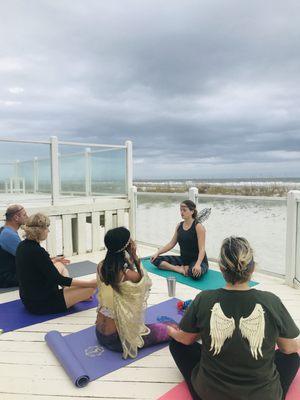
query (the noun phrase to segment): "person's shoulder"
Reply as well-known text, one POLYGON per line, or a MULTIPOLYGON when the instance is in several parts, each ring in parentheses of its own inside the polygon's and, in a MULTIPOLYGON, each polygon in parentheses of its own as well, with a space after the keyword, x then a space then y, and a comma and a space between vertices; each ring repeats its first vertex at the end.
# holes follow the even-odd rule
POLYGON ((281 301, 279 297, 275 294, 271 292, 257 289, 251 289, 251 291, 254 296, 257 300, 261 302, 272 303, 281 303, 281 301))
POLYGON ((18 233, 13 229, 11 227, 5 226, 4 226, 1 232, 1 236, 0 236, 2 240, 4 239, 8 239, 12 237, 19 237, 18 233))
POLYGON ((198 302, 203 301, 210 301, 220 297, 220 289, 212 289, 210 290, 203 290, 195 297, 194 301, 198 302))
POLYGON ((202 232, 206 232, 206 231, 205 227, 198 221, 196 220, 195 219, 194 224, 196 231, 202 232))

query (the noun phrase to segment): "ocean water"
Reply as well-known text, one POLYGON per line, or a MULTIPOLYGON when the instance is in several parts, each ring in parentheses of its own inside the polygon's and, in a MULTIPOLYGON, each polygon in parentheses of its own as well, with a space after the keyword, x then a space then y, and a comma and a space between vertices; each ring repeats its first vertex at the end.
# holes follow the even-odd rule
MULTIPOLYGON (((286 199, 277 199, 225 198, 207 197, 203 198, 199 196, 198 210, 209 206, 212 210, 210 217, 204 224, 206 231, 206 250, 209 258, 218 258, 221 244, 223 239, 231 235, 246 237, 254 250, 255 258, 259 269, 279 274, 285 274, 286 199)), ((178 196, 166 194, 161 195, 138 193, 137 220, 137 239, 149 243, 160 245, 166 244, 172 237, 175 231, 176 224, 181 220, 179 209, 180 202, 188 197, 185 193, 178 196)))

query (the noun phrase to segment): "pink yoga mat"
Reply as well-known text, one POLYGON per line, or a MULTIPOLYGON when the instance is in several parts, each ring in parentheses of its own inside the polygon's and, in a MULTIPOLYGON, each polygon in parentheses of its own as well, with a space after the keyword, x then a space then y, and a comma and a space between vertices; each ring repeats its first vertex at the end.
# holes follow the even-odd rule
MULTIPOLYGON (((182 382, 173 388, 158 399, 159 400, 192 400, 192 398, 190 394, 187 386, 185 382, 182 382)), ((291 386, 286 397, 286 400, 299 400, 300 398, 300 371, 299 369, 298 373, 291 386)))

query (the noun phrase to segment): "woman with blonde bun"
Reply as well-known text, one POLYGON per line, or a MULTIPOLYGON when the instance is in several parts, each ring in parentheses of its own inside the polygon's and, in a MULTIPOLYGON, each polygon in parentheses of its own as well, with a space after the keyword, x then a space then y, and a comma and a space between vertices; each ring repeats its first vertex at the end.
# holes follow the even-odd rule
POLYGON ((220 289, 203 291, 198 294, 185 313, 178 329, 168 328, 170 336, 174 339, 170 344, 171 353, 188 386, 194 400, 283 400, 299 368, 299 358, 300 342, 298 338, 299 329, 278 297, 272 293, 248 287, 255 265, 252 249, 246 239, 239 237, 229 237, 222 242, 219 265, 227 285, 220 289), (202 343, 197 342, 201 337, 202 343))
POLYGON ((28 218, 23 228, 25 232, 25 240, 20 243, 17 249, 16 258, 17 275, 19 280, 19 287, 20 297, 24 305, 28 311, 34 314, 48 314, 64 312, 69 308, 79 302, 90 299, 94 292, 97 285, 96 279, 84 280, 70 278, 66 269, 63 264, 59 262, 54 264, 46 250, 39 243, 47 239, 49 231, 50 219, 41 213, 37 213, 28 218))

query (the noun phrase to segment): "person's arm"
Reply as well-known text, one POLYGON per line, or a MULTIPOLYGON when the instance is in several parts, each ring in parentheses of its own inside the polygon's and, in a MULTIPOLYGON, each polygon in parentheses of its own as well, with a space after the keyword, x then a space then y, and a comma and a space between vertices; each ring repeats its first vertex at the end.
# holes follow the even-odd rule
POLYGON ((179 223, 176 228, 175 232, 170 242, 168 243, 164 246, 157 250, 157 251, 150 259, 151 262, 153 262, 159 255, 164 253, 174 248, 177 243, 177 230, 179 226, 179 223))
POLYGON ((277 326, 278 330, 278 337, 276 342, 280 351, 287 354, 295 353, 300 351, 300 333, 299 329, 297 325, 288 311, 284 305, 278 297, 272 293, 267 293, 270 298, 273 311, 273 315, 274 321, 277 326))
POLYGON ((134 283, 138 283, 142 278, 142 275, 138 272, 130 269, 126 269, 126 271, 124 271, 124 281, 130 281, 134 283))
POLYGON ((1 245, 2 249, 6 251, 14 256, 16 255, 16 251, 19 244, 20 244, 21 240, 17 232, 10 230, 10 228, 6 228, 3 233, 2 231, 2 236, 1 245))
POLYGON ((192 333, 186 332, 180 329, 177 329, 171 326, 167 326, 167 331, 170 337, 171 337, 178 342, 179 342, 185 345, 190 345, 194 343, 200 339, 200 334, 198 333, 192 333))
POLYGON ((78 278, 73 278, 72 280, 71 287, 75 287, 92 288, 97 288, 97 280, 96 278, 87 280, 77 279, 78 278))
POLYGON ((299 352, 300 350, 300 339, 298 338, 291 339, 283 338, 279 337, 277 340, 277 345, 280 351, 286 354, 290 354, 299 352))
POLYGON ((42 247, 38 247, 35 252, 35 255, 36 259, 35 263, 40 270, 47 279, 49 281, 55 284, 62 286, 71 286, 72 284, 72 278, 61 275, 56 268, 51 260, 49 253, 43 248, 42 247))
POLYGON ((198 250, 199 248, 198 258, 192 270, 194 276, 196 276, 196 277, 201 275, 201 263, 205 255, 205 236, 206 232, 204 227, 199 223, 195 226, 198 242, 198 250))
POLYGON ((65 266, 70 264, 70 260, 65 258, 65 256, 55 256, 57 257, 52 257, 51 260, 53 263, 54 265, 57 262, 61 262, 65 266))

